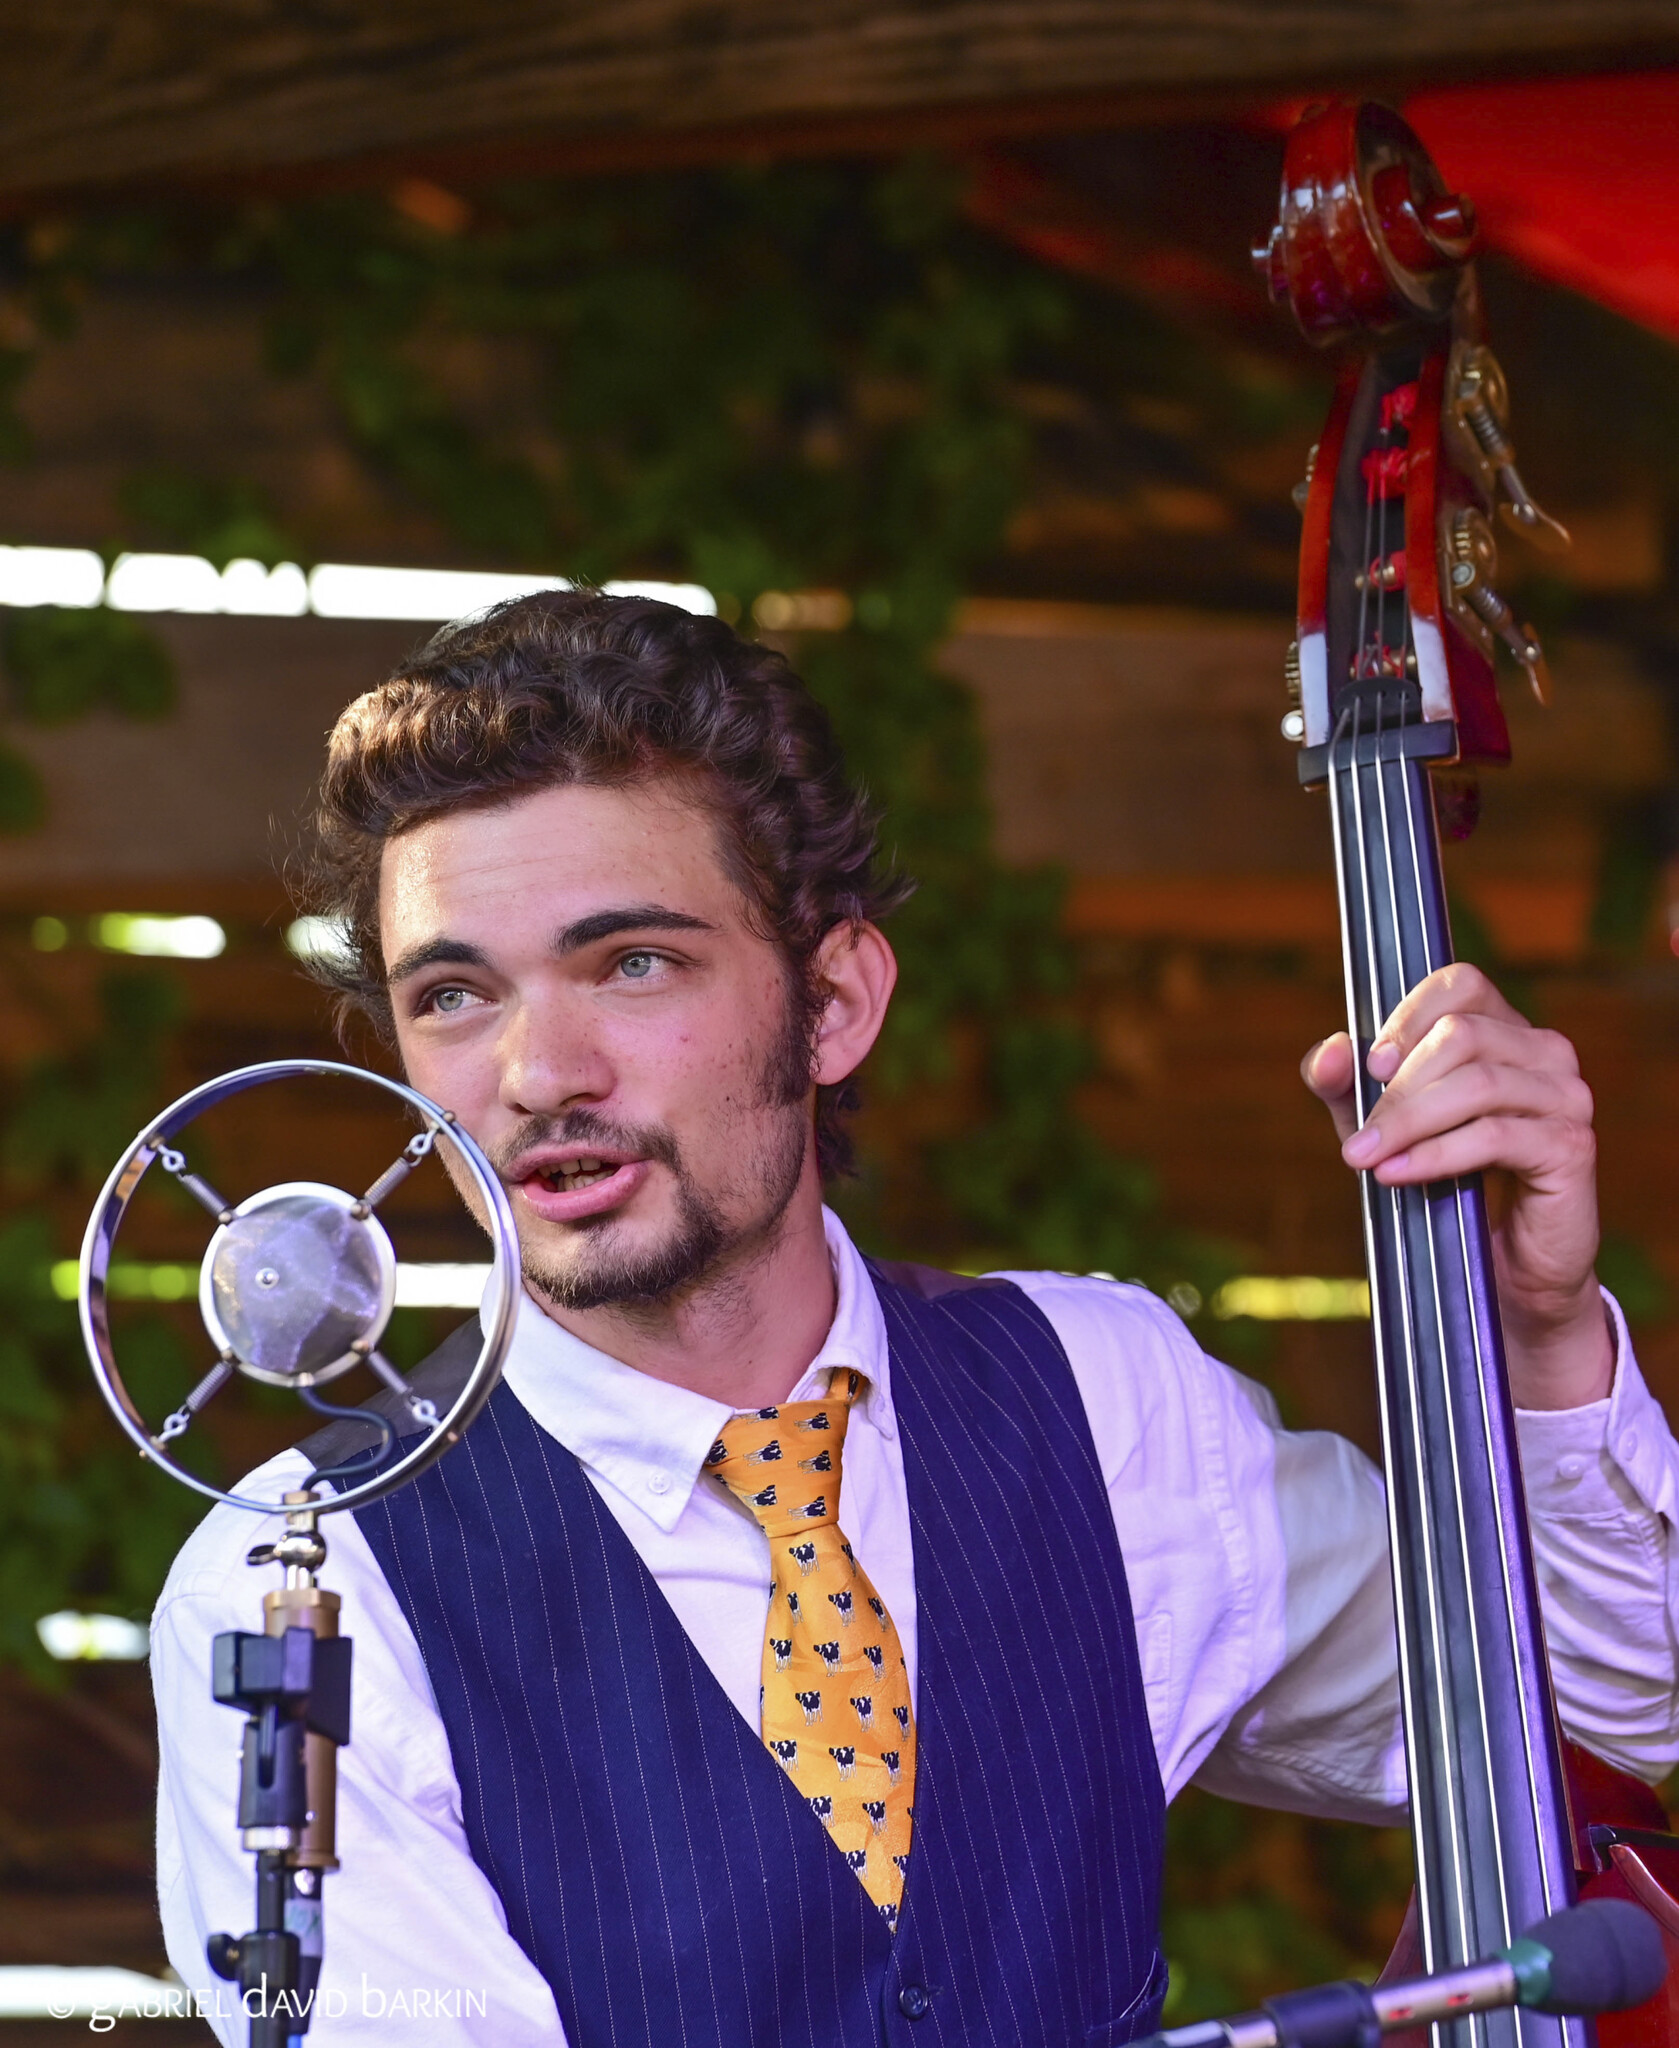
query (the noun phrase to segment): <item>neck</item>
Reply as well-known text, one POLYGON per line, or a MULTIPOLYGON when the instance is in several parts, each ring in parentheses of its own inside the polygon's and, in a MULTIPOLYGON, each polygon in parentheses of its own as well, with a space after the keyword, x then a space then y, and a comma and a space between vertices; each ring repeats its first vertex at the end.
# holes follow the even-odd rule
POLYGON ((692 1286, 665 1300, 569 1311, 538 1295, 544 1313, 583 1341, 656 1380, 683 1387, 736 1408, 757 1408, 784 1400, 816 1357, 829 1335, 838 1297, 822 1219, 821 1186, 809 1161, 790 1204, 760 1235, 736 1247, 692 1286))

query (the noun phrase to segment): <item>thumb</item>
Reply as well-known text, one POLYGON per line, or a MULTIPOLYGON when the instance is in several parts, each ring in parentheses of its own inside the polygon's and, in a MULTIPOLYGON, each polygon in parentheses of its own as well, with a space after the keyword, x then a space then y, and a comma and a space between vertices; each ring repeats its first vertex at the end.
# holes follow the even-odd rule
POLYGON ((1329 1109, 1340 1141, 1344 1142, 1358 1126, 1354 1089, 1354 1060, 1351 1042, 1346 1032, 1337 1032, 1311 1048, 1302 1061, 1302 1077, 1308 1087, 1329 1109))

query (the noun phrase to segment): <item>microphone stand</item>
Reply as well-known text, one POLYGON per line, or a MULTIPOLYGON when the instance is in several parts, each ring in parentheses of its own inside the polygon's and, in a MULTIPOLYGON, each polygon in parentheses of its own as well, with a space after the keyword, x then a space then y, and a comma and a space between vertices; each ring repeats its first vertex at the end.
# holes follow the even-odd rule
POLYGON ((265 1594, 263 1633, 225 1632, 213 1639, 212 1693, 216 1701, 247 1713, 242 1746, 238 1820, 244 1849, 256 1855, 256 1926, 242 1938, 213 1933, 206 1943, 207 1960, 218 1976, 238 1984, 249 2023, 249 2048, 290 2048, 308 2029, 318 1990, 323 1951, 321 1890, 324 1874, 339 1867, 335 1846, 337 1750, 350 1739, 351 1641, 338 1633, 341 1597, 316 1583, 328 1550, 318 1528, 317 1493, 306 1489, 285 1494, 287 1533, 276 1542, 252 1548, 247 1563, 284 1565, 284 1585, 265 1594))

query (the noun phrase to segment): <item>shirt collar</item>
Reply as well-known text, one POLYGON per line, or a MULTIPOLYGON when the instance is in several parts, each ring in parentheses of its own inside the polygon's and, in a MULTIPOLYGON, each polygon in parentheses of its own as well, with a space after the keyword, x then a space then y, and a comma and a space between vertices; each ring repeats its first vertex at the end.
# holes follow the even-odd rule
MULTIPOLYGON (((651 1379, 561 1328, 525 1293, 520 1300, 516 1327, 503 1377, 534 1420, 590 1469, 632 1500, 665 1534, 671 1533, 684 1510, 730 1407, 687 1389, 651 1379)), ((824 1208, 824 1229, 836 1283, 836 1313, 823 1347, 789 1395, 789 1401, 822 1397, 827 1371, 844 1366, 861 1372, 869 1384, 860 1406, 874 1426, 889 1438, 894 1432, 889 1383, 888 1348, 883 1314, 862 1258, 837 1217, 824 1208)))

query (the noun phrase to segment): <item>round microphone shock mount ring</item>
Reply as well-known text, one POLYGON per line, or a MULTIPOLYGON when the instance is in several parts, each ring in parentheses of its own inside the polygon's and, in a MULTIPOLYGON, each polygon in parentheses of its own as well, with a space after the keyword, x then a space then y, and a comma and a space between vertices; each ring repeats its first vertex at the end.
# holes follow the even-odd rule
POLYGON ((458 1440, 495 1388, 515 1325, 521 1288, 517 1232, 502 1183, 478 1146, 450 1113, 406 1085, 367 1070, 326 1061, 289 1059, 240 1068, 187 1092, 148 1125, 116 1165, 89 1219, 80 1261, 79 1304, 82 1333, 97 1382, 118 1423, 143 1454, 175 1479, 215 1501, 261 1513, 286 1512, 291 1503, 225 1492, 181 1466, 168 1451, 212 1398, 237 1375, 304 1393, 366 1363, 426 1433, 387 1468, 319 1497, 315 1513, 355 1508, 392 1491, 423 1471, 458 1440), (375 1209, 441 1141, 450 1147, 472 1183, 493 1245, 493 1263, 481 1313, 483 1335, 476 1363, 445 1412, 411 1388, 377 1348, 395 1302, 396 1256, 375 1209), (202 1113, 252 1088, 297 1078, 347 1079, 377 1088, 418 1115, 422 1125, 389 1168, 359 1197, 321 1182, 284 1182, 230 1205, 191 1167, 178 1139, 202 1113), (127 1389, 116 1360, 109 1322, 109 1279, 116 1236, 139 1184, 155 1162, 217 1219, 200 1272, 199 1307, 217 1353, 217 1361, 157 1430, 151 1428, 127 1389))

